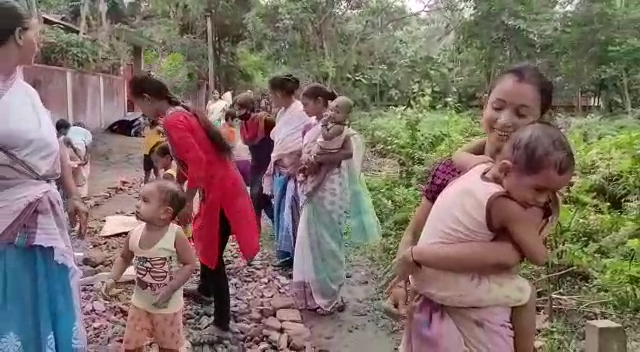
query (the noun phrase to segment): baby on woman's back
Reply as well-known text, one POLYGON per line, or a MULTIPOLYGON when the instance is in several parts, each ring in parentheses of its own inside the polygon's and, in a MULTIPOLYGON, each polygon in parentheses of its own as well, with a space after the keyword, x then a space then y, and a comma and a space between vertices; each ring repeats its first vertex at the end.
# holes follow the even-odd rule
MULTIPOLYGON (((497 234, 507 234, 529 261, 536 265, 545 265, 548 254, 542 233, 546 224, 543 219, 550 213, 549 209, 558 207, 557 192, 568 185, 574 172, 575 162, 571 147, 566 137, 554 126, 544 123, 535 123, 518 130, 503 149, 495 163, 486 161, 472 166, 461 176, 447 187, 436 200, 416 247, 414 261, 420 262, 420 247, 471 242, 492 242, 497 234)), ((517 275, 509 267, 496 274, 481 275, 472 273, 455 273, 428 268, 423 266, 411 277, 412 285, 422 294, 442 305, 457 307, 483 307, 498 306, 513 307, 512 323, 514 328, 516 351, 532 349, 535 336, 535 291, 525 279, 517 275)))

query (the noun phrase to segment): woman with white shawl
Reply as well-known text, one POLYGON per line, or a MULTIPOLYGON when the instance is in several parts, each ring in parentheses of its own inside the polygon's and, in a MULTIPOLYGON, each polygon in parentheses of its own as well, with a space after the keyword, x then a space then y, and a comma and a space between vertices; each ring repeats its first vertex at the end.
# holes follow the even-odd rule
POLYGON ((206 108, 207 115, 209 119, 216 127, 220 127, 224 119, 224 114, 225 110, 229 107, 231 103, 226 100, 231 100, 230 92, 224 93, 226 94, 221 99, 220 94, 217 90, 213 90, 211 100, 207 103, 206 108))
POLYGON ((0 108, 3 124, 0 130, 0 318, 0 351, 58 351, 87 352, 86 336, 82 321, 78 280, 81 274, 76 265, 62 199, 55 184, 58 179, 68 198, 67 209, 72 225, 80 218, 85 222, 88 212, 77 191, 66 151, 59 143, 51 117, 35 90, 25 82, 18 71, 18 66, 31 64, 37 50, 38 20, 30 17, 14 0, 0 0, 0 108))
POLYGON ((272 100, 279 109, 276 118, 276 125, 270 134, 274 142, 274 147, 271 157, 271 162, 263 180, 264 194, 273 194, 274 208, 274 228, 276 251, 279 266, 286 267, 293 267, 293 256, 299 219, 300 206, 296 181, 296 174, 300 164, 300 159, 302 152, 302 134, 303 128, 310 120, 301 103, 293 96, 299 88, 300 82, 297 78, 290 75, 272 77, 269 82, 269 89, 272 100))

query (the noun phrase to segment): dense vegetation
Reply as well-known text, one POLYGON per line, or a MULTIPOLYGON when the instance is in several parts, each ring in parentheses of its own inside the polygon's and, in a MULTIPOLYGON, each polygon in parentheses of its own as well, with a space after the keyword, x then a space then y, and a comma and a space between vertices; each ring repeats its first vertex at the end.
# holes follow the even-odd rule
MULTIPOLYGON (((553 254, 550 264, 543 270, 526 267, 525 274, 534 281, 553 273, 568 272, 554 277, 548 282, 544 280, 538 282, 540 304, 545 306, 550 295, 557 318, 552 328, 543 330, 543 336, 547 335, 547 351, 576 351, 579 335, 573 332, 584 324, 584 318, 608 317, 630 323, 628 331, 638 330, 637 316, 640 312, 640 201, 640 124, 635 120, 591 117, 576 119, 561 116, 573 145, 578 163, 578 170, 571 188, 566 191, 560 221, 548 242, 553 254)), ((451 112, 429 111, 428 107, 419 106, 414 109, 394 109, 368 114, 361 117, 356 126, 366 137, 372 157, 367 180, 384 232, 384 241, 376 253, 380 262, 387 262, 396 254, 398 242, 420 198, 419 187, 424 180, 429 166, 435 161, 448 156, 465 142, 482 135, 477 122, 477 113, 462 114, 451 112)))
MULTIPOLYGON (((458 109, 475 105, 497 72, 506 65, 525 60, 537 61, 553 78, 558 88, 558 101, 570 103, 579 95, 596 98, 604 112, 620 110, 630 113, 640 102, 640 0, 427 0, 373 0, 367 1, 345 0, 90 0, 42 0, 37 2, 42 12, 60 15, 64 19, 86 29, 89 36, 105 42, 114 40, 114 29, 122 26, 136 29, 158 42, 158 47, 148 48, 147 63, 160 75, 168 74, 161 63, 166 59, 189 62, 185 82, 195 87, 195 81, 207 79, 206 13, 213 13, 216 88, 264 88, 267 77, 278 72, 292 72, 308 80, 321 81, 349 94, 362 105, 404 105, 427 91, 433 106, 446 106, 458 109)), ((92 54, 92 62, 101 62, 97 54, 92 54)))

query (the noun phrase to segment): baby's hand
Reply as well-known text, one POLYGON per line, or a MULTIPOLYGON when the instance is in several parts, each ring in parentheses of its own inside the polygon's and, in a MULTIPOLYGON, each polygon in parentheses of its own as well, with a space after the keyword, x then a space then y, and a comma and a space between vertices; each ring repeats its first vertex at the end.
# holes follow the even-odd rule
POLYGON ((171 289, 169 285, 166 285, 160 292, 153 304, 153 306, 159 309, 168 307, 167 306, 169 301, 175 292, 175 290, 171 289))
POLYGON ((104 299, 109 299, 113 297, 113 293, 116 283, 112 278, 108 278, 103 284, 100 290, 101 293, 104 299))

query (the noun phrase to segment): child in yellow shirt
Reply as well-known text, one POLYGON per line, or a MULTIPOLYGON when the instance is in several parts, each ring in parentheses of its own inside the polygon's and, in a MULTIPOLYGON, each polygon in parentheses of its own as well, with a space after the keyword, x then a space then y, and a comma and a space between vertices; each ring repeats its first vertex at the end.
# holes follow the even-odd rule
MULTIPOLYGON (((177 167, 171 154, 169 145, 166 143, 159 143, 150 150, 152 161, 155 168, 162 171, 161 179, 177 182, 177 167)), ((186 236, 191 240, 192 234, 192 227, 191 229, 192 217, 188 222, 184 223, 177 220, 176 221, 183 229, 186 236)))
POLYGON ((158 122, 151 120, 144 132, 143 151, 143 158, 144 182, 145 184, 149 181, 152 170, 156 180, 159 179, 159 169, 155 166, 151 156, 152 154, 152 149, 156 146, 165 141, 164 134, 161 127, 158 122))

